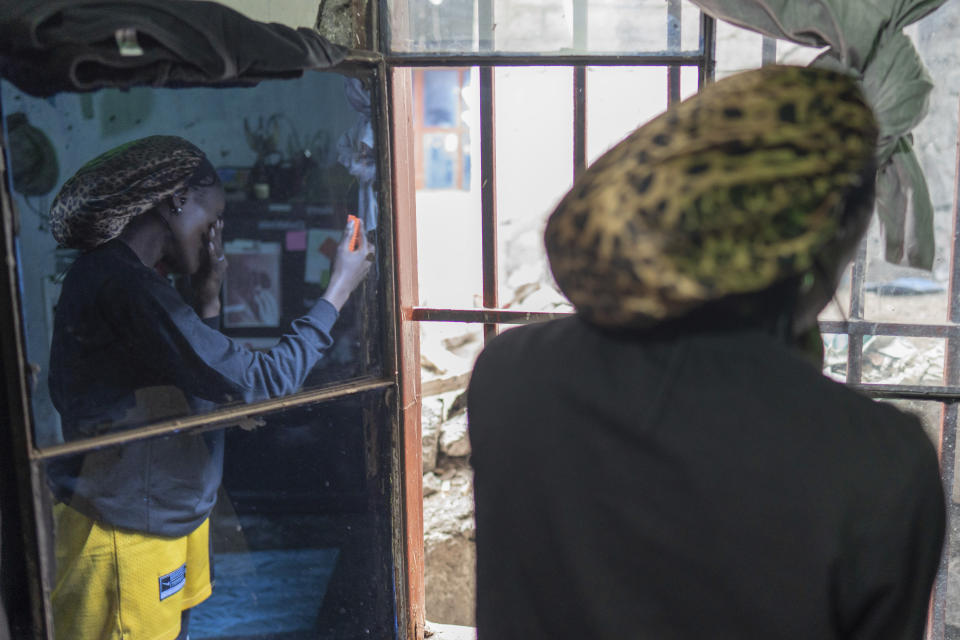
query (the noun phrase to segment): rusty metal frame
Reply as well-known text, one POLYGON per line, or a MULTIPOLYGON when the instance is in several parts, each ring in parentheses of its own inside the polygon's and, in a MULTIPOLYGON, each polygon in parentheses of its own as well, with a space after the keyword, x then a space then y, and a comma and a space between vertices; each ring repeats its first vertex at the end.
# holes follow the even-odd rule
POLYGON ((402 592, 405 600, 404 620, 399 621, 399 628, 405 630, 406 637, 423 640, 425 625, 425 605, 422 493, 421 398, 419 367, 420 355, 418 326, 410 320, 410 310, 418 299, 417 252, 415 206, 415 178, 411 94, 412 83, 411 70, 402 68, 387 70, 388 90, 386 104, 389 108, 389 119, 392 133, 391 144, 393 170, 391 176, 393 192, 396 292, 398 351, 396 374, 399 382, 400 398, 401 447, 399 465, 402 472, 403 500, 398 509, 403 521, 404 537, 399 551, 404 560, 402 580, 398 593, 402 592))

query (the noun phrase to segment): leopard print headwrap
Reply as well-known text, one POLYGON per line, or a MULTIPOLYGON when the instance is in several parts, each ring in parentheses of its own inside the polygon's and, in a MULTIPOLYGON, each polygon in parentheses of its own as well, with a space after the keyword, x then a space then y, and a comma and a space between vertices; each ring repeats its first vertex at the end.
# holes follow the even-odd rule
POLYGON ((877 135, 876 120, 853 79, 837 72, 799 67, 771 66, 722 79, 633 132, 586 170, 550 217, 545 232, 546 250, 556 282, 583 317, 605 326, 646 326, 683 315, 702 304, 731 295, 762 291, 784 278, 809 272, 818 253, 828 245, 843 218, 848 193, 860 186, 873 161, 877 135))
POLYGON ((183 187, 204 159, 203 152, 187 140, 174 136, 151 136, 124 144, 104 153, 85 164, 63 186, 53 202, 50 213, 50 225, 54 237, 61 246, 85 250, 93 248, 119 235, 131 219, 151 209, 183 187))

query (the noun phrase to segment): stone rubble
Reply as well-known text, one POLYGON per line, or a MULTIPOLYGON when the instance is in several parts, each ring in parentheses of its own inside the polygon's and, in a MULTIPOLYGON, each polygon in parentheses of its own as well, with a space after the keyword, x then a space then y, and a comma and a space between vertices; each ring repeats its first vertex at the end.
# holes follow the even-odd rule
MULTIPOLYGON (((424 539, 426 610, 428 619, 448 624, 470 626, 475 625, 474 606, 475 596, 475 526, 473 514, 473 474, 468 462, 469 444, 467 437, 465 413, 461 412, 440 426, 440 452, 433 469, 424 472, 424 539)), ((441 404, 434 399, 427 399, 423 406, 441 404)))

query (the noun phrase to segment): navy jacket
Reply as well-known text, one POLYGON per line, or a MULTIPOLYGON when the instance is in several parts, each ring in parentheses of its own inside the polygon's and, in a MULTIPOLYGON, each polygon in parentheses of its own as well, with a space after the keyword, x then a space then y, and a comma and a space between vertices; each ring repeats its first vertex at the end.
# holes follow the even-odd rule
MULTIPOLYGON (((65 441, 128 429, 171 417, 212 409, 217 403, 248 402, 295 393, 332 342, 329 332, 337 317, 336 309, 323 299, 306 315, 293 323, 292 331, 268 352, 251 351, 217 331, 214 321, 202 321, 164 277, 142 264, 134 252, 118 239, 80 256, 68 271, 56 310, 49 379, 52 400, 61 417, 65 441)), ((91 452, 81 456, 51 461, 47 470, 56 497, 95 520, 116 526, 158 535, 183 536, 197 527, 212 511, 222 473, 223 431, 210 433, 169 436, 91 452)))

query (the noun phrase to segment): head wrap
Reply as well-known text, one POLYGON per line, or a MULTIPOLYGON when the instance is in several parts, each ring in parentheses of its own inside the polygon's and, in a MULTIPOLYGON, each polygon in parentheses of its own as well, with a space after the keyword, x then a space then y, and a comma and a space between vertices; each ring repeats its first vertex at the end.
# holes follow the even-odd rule
POLYGON ((550 217, 545 232, 546 251, 557 283, 583 317, 604 326, 644 326, 684 315, 703 304, 729 296, 762 291, 780 280, 812 270, 818 252, 827 247, 846 216, 846 196, 870 178, 863 175, 873 162, 877 133, 875 119, 853 79, 841 73, 809 68, 771 66, 720 80, 633 132, 584 172, 550 217))
POLYGON ((63 186, 53 202, 50 213, 50 224, 53 235, 61 246, 80 249, 91 249, 119 235, 131 219, 149 210, 184 187, 205 158, 203 152, 187 140, 173 136, 151 136, 124 144, 104 153, 85 164, 63 186))

